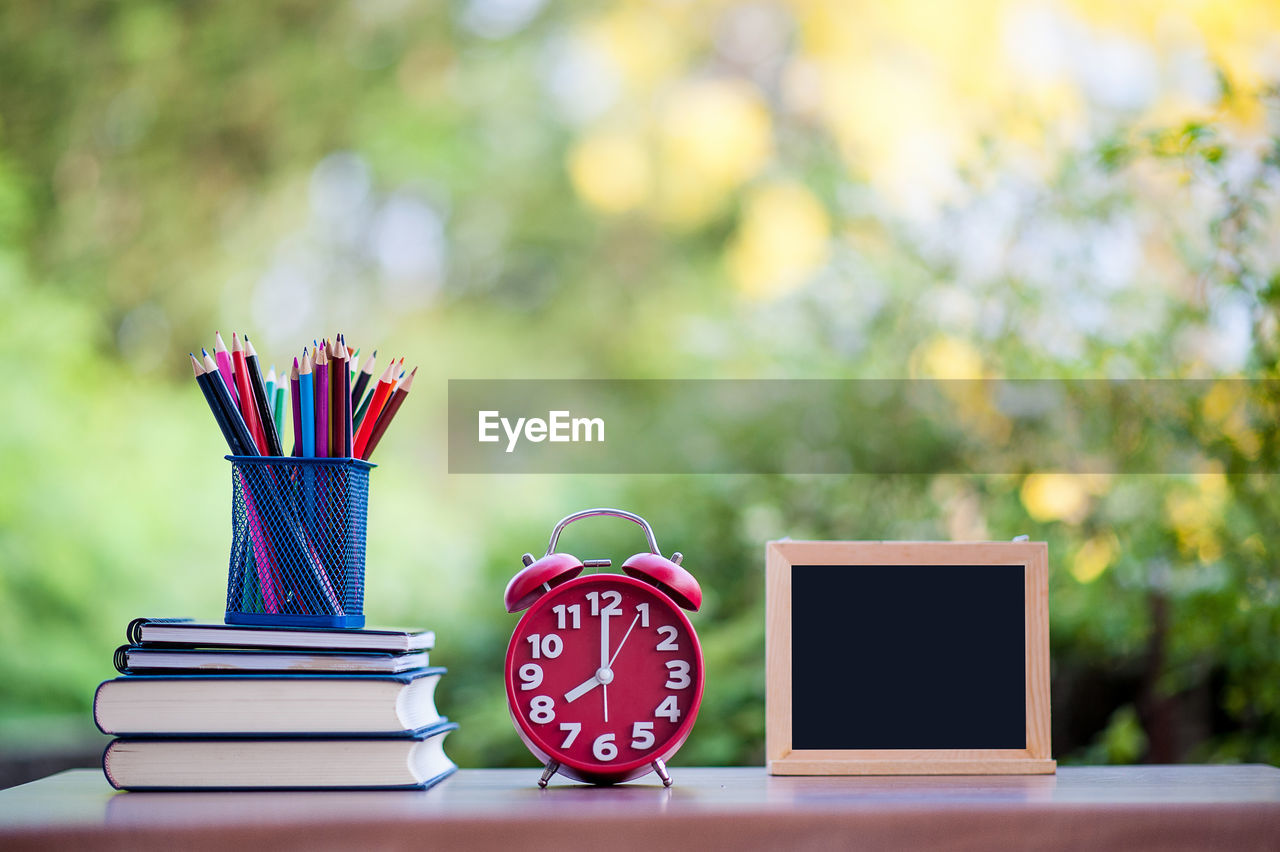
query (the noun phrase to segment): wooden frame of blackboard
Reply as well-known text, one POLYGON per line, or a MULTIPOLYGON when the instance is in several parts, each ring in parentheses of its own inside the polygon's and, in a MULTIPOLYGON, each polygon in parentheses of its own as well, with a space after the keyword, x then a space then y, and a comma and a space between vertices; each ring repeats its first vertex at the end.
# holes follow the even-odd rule
MULTIPOLYGON (((770 541, 766 547, 766 761, 768 772, 777 775, 1050 774, 1057 770, 1051 755, 1049 670, 1047 545, 1042 542, 939 542, 797 541, 770 541), (792 566, 895 566, 909 571, 912 566, 957 566, 957 570, 980 570, 981 566, 1024 566, 1026 748, 793 749, 792 566)), ((940 701, 937 713, 947 712, 940 701)))

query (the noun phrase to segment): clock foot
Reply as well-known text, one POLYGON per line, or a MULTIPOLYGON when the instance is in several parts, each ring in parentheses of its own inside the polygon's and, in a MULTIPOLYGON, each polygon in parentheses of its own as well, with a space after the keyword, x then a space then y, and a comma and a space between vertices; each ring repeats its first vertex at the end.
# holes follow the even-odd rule
POLYGON ((558 770, 560 766, 560 762, 553 760, 549 760, 537 784, 541 789, 546 787, 550 779, 558 770))
POLYGON ((659 759, 653 761, 652 765, 655 772, 663 782, 664 787, 670 787, 673 783, 669 774, 663 761, 659 759))

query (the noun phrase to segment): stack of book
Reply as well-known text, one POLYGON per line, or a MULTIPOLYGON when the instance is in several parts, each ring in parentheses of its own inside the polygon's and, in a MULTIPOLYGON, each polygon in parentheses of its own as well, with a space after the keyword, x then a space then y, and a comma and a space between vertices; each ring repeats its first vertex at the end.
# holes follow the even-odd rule
POLYGON ((429 631, 287 628, 195 623, 187 620, 137 619, 127 629, 130 644, 117 649, 114 663, 123 676, 101 683, 94 698, 94 721, 103 732, 116 737, 103 754, 103 771, 113 787, 124 790, 426 788, 444 779, 457 768, 442 749, 445 735, 458 726, 438 713, 433 693, 444 669, 427 665, 435 634, 429 631))

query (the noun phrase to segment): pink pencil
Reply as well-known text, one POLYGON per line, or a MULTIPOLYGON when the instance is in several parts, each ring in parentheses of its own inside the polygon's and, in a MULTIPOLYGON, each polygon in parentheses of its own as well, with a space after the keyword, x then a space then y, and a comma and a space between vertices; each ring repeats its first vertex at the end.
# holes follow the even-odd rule
POLYGON ((235 385, 232 359, 219 332, 215 332, 215 351, 214 355, 219 373, 233 400, 239 407, 239 396, 235 385))
POLYGON ((302 456, 302 432, 301 399, 298 358, 295 356, 289 376, 292 411, 294 442, 292 456, 302 456))

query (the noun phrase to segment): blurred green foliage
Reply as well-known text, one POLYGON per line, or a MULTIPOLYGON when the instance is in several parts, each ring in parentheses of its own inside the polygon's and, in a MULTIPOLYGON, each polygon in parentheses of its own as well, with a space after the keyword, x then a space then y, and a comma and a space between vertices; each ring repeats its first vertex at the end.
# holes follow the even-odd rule
MULTIPOLYGON (((1280 153, 1274 92, 1262 58, 1280 26, 1260 4, 1189 5, 1187 42, 1163 39, 1138 11, 1068 3, 1046 27, 1083 58, 1039 75, 987 67, 1026 52, 974 44, 965 20, 1003 20, 1008 45, 1043 23, 1018 2, 920 15, 853 4, 468 2, 464 3, 7 3, 0 11, 0 350, 6 365, 0 438, 0 716, 82 713, 133 615, 221 616, 229 539, 229 478, 214 424, 186 370, 186 353, 234 330, 251 332, 265 360, 278 364, 313 336, 335 334, 422 365, 414 394, 382 446, 372 479, 366 611, 371 623, 425 624, 438 630, 442 710, 463 723, 449 750, 465 766, 532 765, 507 719, 500 666, 513 623, 500 594, 524 551, 538 551, 557 518, 592 504, 639 511, 703 582, 707 603, 696 619, 710 672, 701 716, 680 763, 761 763, 763 755, 763 543, 770 538, 1005 539, 1022 533, 1050 542, 1055 753, 1064 761, 1280 760, 1280 502, 1271 478, 1250 471, 1280 443, 1275 417, 1244 418, 1235 399, 1207 399, 1202 419, 1168 424, 1174 442, 1194 457, 1193 475, 1081 477, 1041 471, 984 476, 448 476, 445 448, 446 379, 550 377, 1277 377, 1280 153), (1189 106, 1174 72, 1190 55, 1208 71, 1189 106), (1099 87, 1087 70, 1119 51, 1125 61, 1099 87)), ((602 525, 566 533, 564 548, 587 558, 634 552, 633 531, 602 525)))

